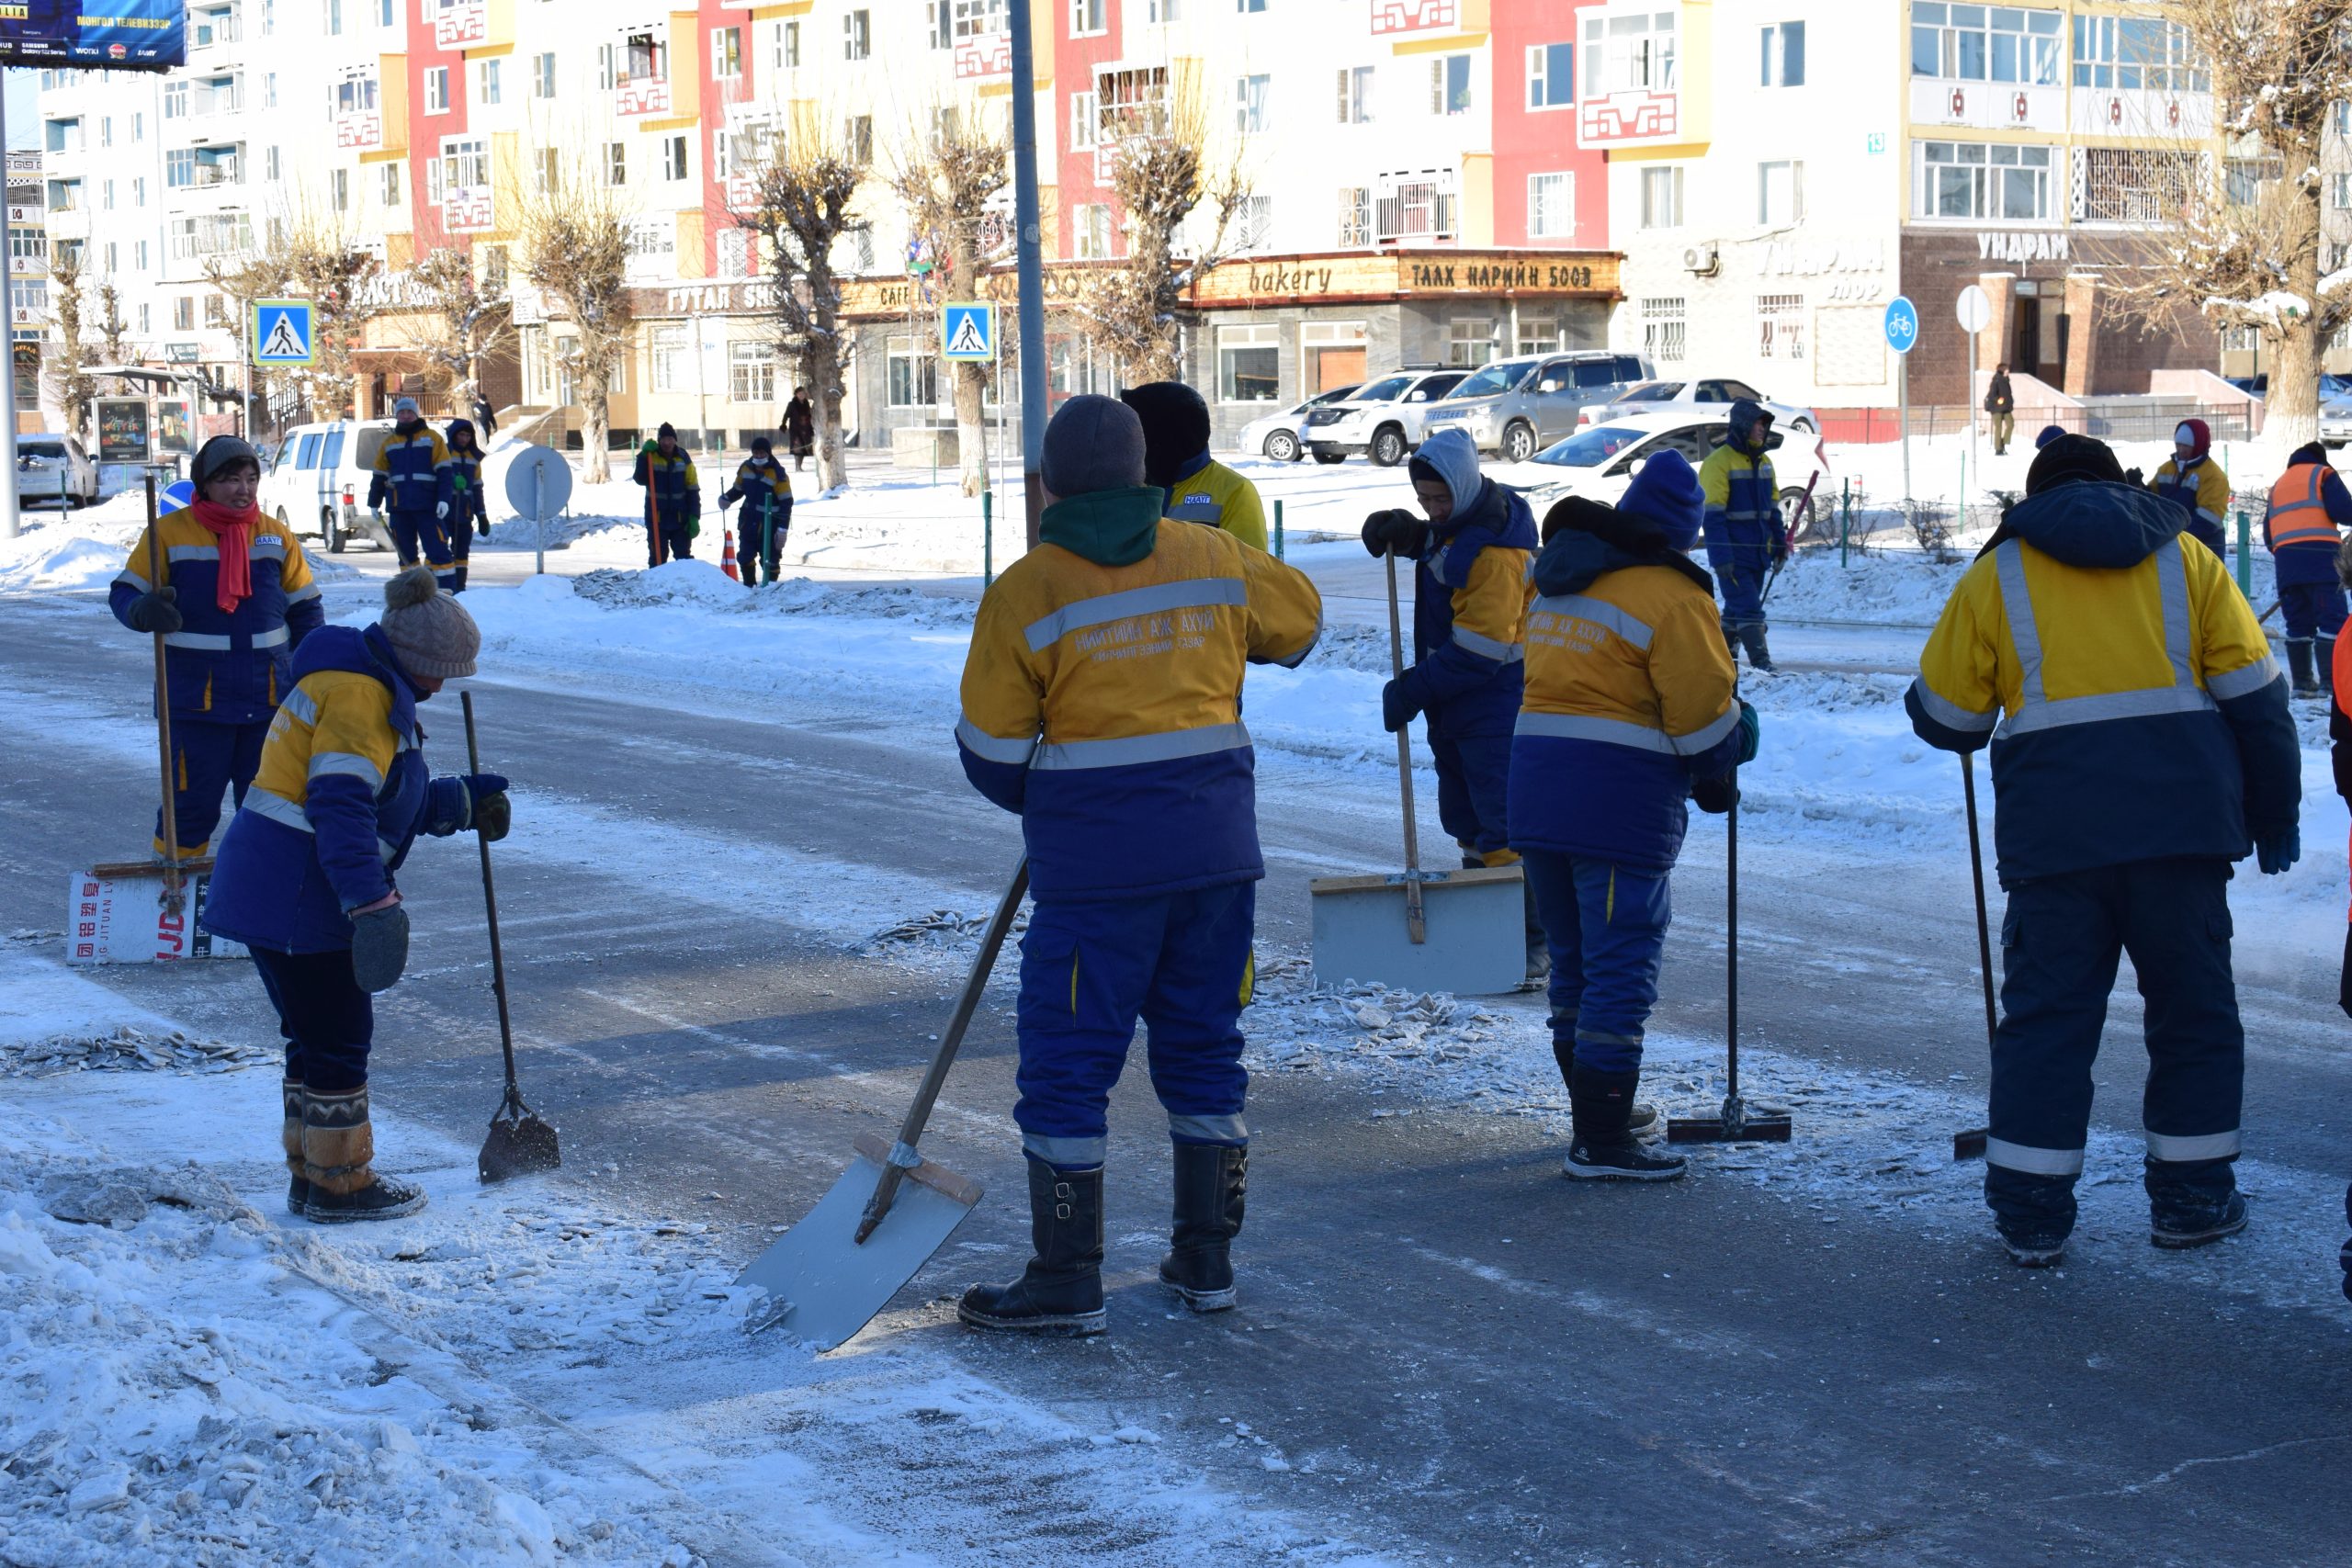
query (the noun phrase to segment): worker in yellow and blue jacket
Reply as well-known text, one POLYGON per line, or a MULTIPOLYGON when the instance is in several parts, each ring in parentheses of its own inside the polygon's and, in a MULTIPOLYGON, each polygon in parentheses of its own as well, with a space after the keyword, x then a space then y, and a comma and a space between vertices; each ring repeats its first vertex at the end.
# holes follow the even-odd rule
POLYGON ((763 563, 770 584, 779 581, 779 555, 788 535, 794 497, 789 475, 774 456, 771 439, 762 434, 752 441, 750 457, 738 468, 733 484, 718 502, 720 513, 740 501, 744 506, 738 519, 741 579, 746 585, 757 585, 763 563))
POLYGON ((673 426, 665 422, 659 427, 656 439, 640 449, 632 476, 634 482, 645 489, 650 566, 658 567, 670 558, 691 559, 693 539, 699 532, 700 492, 698 477, 693 461, 683 449, 673 426))
POLYGON ((135 632, 163 635, 173 752, 175 845, 165 845, 160 809, 153 840, 154 855, 192 861, 204 855, 221 814, 224 789, 241 803, 259 763, 269 721, 292 684, 293 651, 324 622, 320 594, 300 543, 287 527, 257 508, 260 456, 242 438, 218 435, 205 442, 193 461, 194 504, 163 512, 151 530, 164 559, 164 580, 151 582, 151 534, 143 529, 109 592, 115 618, 135 632))
POLYGON ((1687 830, 1686 799, 1718 814, 1733 807, 1736 766, 1756 755, 1758 721, 1736 694, 1736 670, 1721 637, 1712 581, 1686 554, 1700 536, 1703 493, 1687 458, 1668 449, 1651 457, 1614 508, 1580 497, 1557 502, 1546 516, 1527 630, 1526 690, 1511 748, 1510 844, 1520 852, 1551 949, 1549 999, 1555 1054, 1570 1097, 1573 1135, 1563 1170, 1571 1179, 1657 1181, 1681 1176, 1685 1161, 1643 1148, 1637 1134, 1656 1124, 1655 1110, 1635 1104, 1646 1021, 1657 1001, 1663 945, 1670 916, 1669 878, 1687 830))
POLYGON ((2002 1014, 1994 1043, 1985 1197, 2011 1259, 2030 1268, 2059 1262, 2075 1221, 2093 1094, 2092 1070, 2120 956, 2130 953, 2143 997, 2149 1066, 2143 1103, 2152 1242, 2166 1249, 2203 1246, 2244 1228, 2247 1213, 2231 1170, 2240 1150, 2244 1040, 2231 968, 2230 865, 2252 852, 2264 874, 2282 874, 2298 860, 2301 758, 2282 679, 2252 610, 2214 552, 2182 543, 2183 511, 2130 483, 2104 443, 2070 434, 2041 449, 2029 472, 2026 499, 2013 507, 1943 609, 1905 702, 1916 731, 1931 745, 1966 754, 1990 743, 1998 876, 2004 888, 2002 1014))
POLYGON ((1306 575, 1217 529, 1160 517, 1162 491, 1145 481, 1145 435, 1135 412, 1115 400, 1080 394, 1061 406, 1044 434, 1042 543, 1011 566, 982 596, 962 682, 957 751, 968 779, 994 803, 1021 816, 1035 906, 1022 946, 1016 1119, 1027 1160, 1035 1255, 1018 1280, 967 1291, 958 1315, 978 1327, 1088 1334, 1102 1331, 1103 1180, 1109 1092, 1120 1075, 1139 1017, 1148 1027, 1148 1068, 1174 1144, 1174 1230, 1159 1277, 1194 1312, 1235 1304, 1229 1243, 1242 1222, 1248 1139, 1239 1012, 1250 998, 1255 886, 1264 874, 1255 824, 1254 754, 1239 713, 1247 663, 1298 664, 1320 636, 1320 597, 1306 575))
POLYGON ((463 592, 468 584, 470 547, 476 530, 486 539, 492 533, 486 497, 482 483, 482 454, 472 422, 461 418, 452 420, 445 431, 445 444, 449 461, 444 471, 444 491, 440 499, 447 502, 447 512, 435 517, 451 555, 452 575, 445 586, 452 593, 463 592))
POLYGON ((395 402, 395 430, 385 441, 374 461, 368 500, 370 510, 385 513, 400 562, 404 567, 429 560, 443 589, 455 587, 455 564, 445 525, 451 510, 447 477, 449 454, 440 436, 424 422, 415 400, 404 396, 395 402))
POLYGON ((1787 558, 1788 543, 1770 449, 1776 446, 1771 415, 1757 402, 1745 399, 1733 402, 1727 419, 1727 439, 1706 458, 1699 472, 1704 501, 1704 529, 1708 559, 1722 598, 1721 636, 1734 654, 1745 649, 1751 670, 1772 671, 1762 596, 1772 568, 1787 558))
POLYGON ((1270 547, 1263 502, 1252 480, 1210 457, 1211 422, 1206 404, 1195 389, 1179 381, 1163 381, 1125 389, 1119 398, 1137 413, 1145 433, 1147 481, 1166 491, 1165 516, 1219 528, 1262 552, 1270 547))
POLYGON ((2154 494, 2182 511, 2185 532, 2208 547, 2219 558, 2226 558, 2227 549, 2223 520, 2229 506, 2231 491, 2228 477, 2211 455, 2211 430, 2203 420, 2191 419, 2181 422, 2175 431, 2175 451, 2147 485, 2154 494))

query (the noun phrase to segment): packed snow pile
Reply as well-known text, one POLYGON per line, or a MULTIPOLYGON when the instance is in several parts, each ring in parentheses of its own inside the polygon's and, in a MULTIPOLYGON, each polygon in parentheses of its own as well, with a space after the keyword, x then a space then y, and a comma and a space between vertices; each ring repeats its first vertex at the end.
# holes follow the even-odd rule
POLYGON ((125 1024, 107 1033, 70 1032, 39 1040, 0 1040, 0 1077, 46 1077, 62 1073, 107 1070, 209 1072, 228 1071, 277 1060, 279 1051, 251 1043, 199 1040, 175 1030, 160 1035, 125 1024))
POLYGON ((120 573, 138 532, 138 526, 92 522, 80 515, 67 514, 39 522, 26 516, 25 530, 13 539, 0 540, 0 592, 61 592, 104 589, 120 573))

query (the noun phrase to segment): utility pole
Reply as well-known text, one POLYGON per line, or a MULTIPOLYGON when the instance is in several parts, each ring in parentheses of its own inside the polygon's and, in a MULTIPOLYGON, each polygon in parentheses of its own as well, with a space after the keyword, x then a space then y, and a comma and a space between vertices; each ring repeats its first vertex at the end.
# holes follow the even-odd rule
POLYGON ((1016 0, 1006 8, 1011 21, 1020 373, 1027 546, 1034 548, 1039 544, 1044 495, 1041 474, 1043 437, 1048 412, 1044 316, 1034 47, 1029 4, 1016 0))

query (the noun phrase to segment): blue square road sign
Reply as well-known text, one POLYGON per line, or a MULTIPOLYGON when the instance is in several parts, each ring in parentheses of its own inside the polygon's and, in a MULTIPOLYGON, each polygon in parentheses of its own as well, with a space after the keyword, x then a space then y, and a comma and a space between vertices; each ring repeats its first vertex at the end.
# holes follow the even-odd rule
POLYGON ((314 362, 313 307, 311 301, 284 299, 254 300, 250 328, 254 363, 260 367, 307 366, 314 362))
POLYGON ((988 362, 995 358, 996 320, 994 306, 988 302, 948 302, 943 313, 941 358, 956 362, 988 362))

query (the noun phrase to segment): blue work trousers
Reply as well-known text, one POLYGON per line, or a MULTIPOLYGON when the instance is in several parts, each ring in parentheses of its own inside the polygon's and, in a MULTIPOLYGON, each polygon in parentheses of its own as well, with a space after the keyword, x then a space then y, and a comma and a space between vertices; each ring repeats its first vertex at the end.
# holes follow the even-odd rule
POLYGON ((1766 621, 1762 597, 1770 569, 1770 550, 1760 525, 1733 525, 1726 531, 1726 541, 1719 544, 1710 540, 1705 550, 1722 598, 1722 619, 1732 626, 1760 625, 1766 621))
POLYGON ((2316 638, 2325 645, 2320 649, 2323 659, 2332 657, 2332 645, 2346 619, 2346 601, 2344 590, 2334 582, 2281 582, 2278 584, 2286 635, 2290 640, 2311 640, 2316 638))
MULTIPOLYGON (((174 811, 180 859, 201 856, 220 819, 224 790, 241 806, 256 770, 270 726, 269 721, 247 724, 208 722, 174 714, 171 723, 175 786, 174 811)), ((153 843, 156 854, 164 853, 164 825, 159 807, 153 843)))
POLYGON ((1238 1019, 1250 989, 1255 882, 1239 882, 1179 894, 1124 900, 1037 903, 1023 941, 1018 1025, 1020 1058, 1014 1114, 1027 1155, 1065 1171, 1096 1168, 1105 1160, 1108 1097, 1122 1073, 1138 1019, 1147 1026, 1148 1070, 1176 1143, 1243 1146, 1249 1137, 1242 1115, 1248 1084, 1238 1019))
POLYGON ((310 953, 289 953, 254 946, 250 952, 279 1021, 286 1045, 286 1077, 322 1093, 344 1093, 366 1087, 373 1026, 372 997, 355 981, 349 948, 310 953))
POLYGON ((1669 878, 1603 861, 1532 848, 1524 852, 1523 867, 1551 953, 1549 999, 1555 1044, 1573 1043, 1578 1063, 1606 1072, 1635 1071, 1640 1066, 1645 1022, 1657 1001, 1663 944, 1670 920, 1669 878))
POLYGON ((402 567, 416 565, 421 558, 433 564, 441 587, 446 590, 455 586, 455 570, 448 532, 443 521, 431 509, 396 510, 388 513, 388 525, 402 567))
POLYGON ((1438 779, 1439 810, 1442 825, 1461 848, 1465 867, 1510 863, 1516 858, 1509 850, 1507 792, 1512 739, 1511 734, 1461 739, 1440 735, 1432 724, 1427 736, 1438 779))
POLYGON ((2201 1206, 2228 1197, 2239 1147, 2245 1045, 2232 976, 2226 861, 2199 858, 2150 860, 2018 882, 2010 887, 2002 927, 2002 1014, 1993 1047, 1986 1200, 1999 1220, 2019 1228, 2069 1232, 2075 1217, 2075 1188, 2083 1165, 2093 1098, 2092 1070, 2121 954, 2131 954, 2143 1004, 2148 1069, 2142 1104, 2148 1152, 2143 1181, 2160 1217, 2169 1201, 2201 1206))

